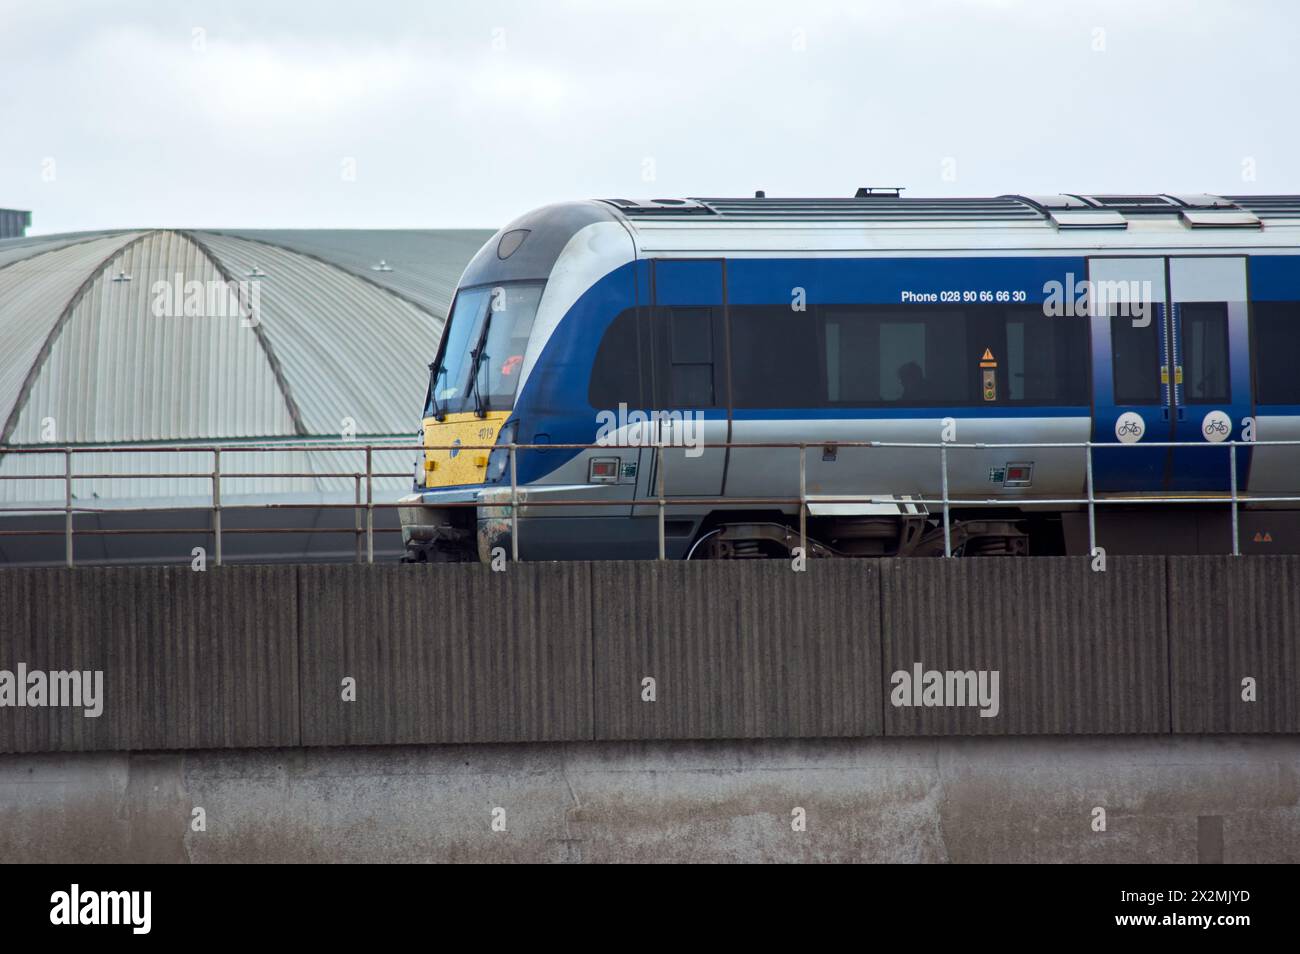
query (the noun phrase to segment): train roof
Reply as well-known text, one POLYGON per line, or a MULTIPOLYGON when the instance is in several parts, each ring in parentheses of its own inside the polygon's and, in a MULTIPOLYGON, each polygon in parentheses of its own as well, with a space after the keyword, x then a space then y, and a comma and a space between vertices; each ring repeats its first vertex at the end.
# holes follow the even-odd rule
POLYGON ((1052 195, 1008 195, 979 198, 904 198, 900 189, 866 189, 853 197, 782 198, 760 195, 736 198, 684 198, 643 200, 613 199, 601 200, 629 219, 663 218, 737 222, 752 221, 800 221, 982 223, 1044 223, 1064 229, 1124 229, 1134 217, 1167 216, 1178 218, 1192 227, 1261 228, 1268 219, 1300 219, 1300 195, 1221 196, 1204 194, 1103 195, 1064 194, 1052 195))
POLYGON ((732 198, 603 199, 562 202, 532 210, 503 227, 480 250, 461 276, 461 288, 503 281, 548 280, 561 255, 575 236, 590 226, 620 223, 632 238, 631 255, 715 256, 721 254, 909 254, 945 249, 974 253, 1037 254, 1051 251, 1074 254, 1104 250, 1128 254, 1164 254, 1171 249, 1210 253, 1239 253, 1244 249, 1293 252, 1300 248, 1300 195, 1219 196, 1206 194, 1104 195, 1074 194, 920 198, 903 197, 900 189, 861 189, 855 197, 783 198, 759 196, 732 198))

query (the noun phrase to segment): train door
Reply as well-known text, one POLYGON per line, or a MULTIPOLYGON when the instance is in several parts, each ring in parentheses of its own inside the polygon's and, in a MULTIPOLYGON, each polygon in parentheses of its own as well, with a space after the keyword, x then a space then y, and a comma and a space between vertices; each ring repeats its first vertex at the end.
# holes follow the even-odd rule
MULTIPOLYGON (((1257 424, 1256 441, 1300 441, 1300 256, 1267 254, 1252 256, 1249 261, 1254 356, 1255 412, 1257 424)), ((1275 445, 1253 448, 1249 484, 1250 493, 1261 496, 1292 496, 1300 489, 1300 446, 1275 445)))
MULTIPOLYGON (((1089 259, 1089 290, 1093 306, 1094 442, 1103 445, 1179 442, 1213 444, 1240 437, 1243 418, 1250 414, 1251 394, 1246 296, 1246 266, 1244 257, 1098 258, 1089 259)), ((1227 452, 1199 448, 1100 448, 1094 452, 1094 481, 1098 492, 1157 493, 1227 492, 1231 483, 1227 452)), ((1247 452, 1238 452, 1238 481, 1241 488, 1249 465, 1247 452)))
MULTIPOLYGON (((658 427, 658 436, 665 446, 662 457, 665 497, 719 496, 722 490, 728 450, 702 445, 727 443, 729 434, 722 262, 718 260, 654 260, 652 264, 652 307, 647 309, 646 334, 651 351, 652 409, 668 419, 658 427)), ((644 448, 637 494, 641 499, 658 497, 658 476, 653 448, 644 448)))
MULTIPOLYGON (((1100 445, 1125 445, 1172 440, 1174 395, 1169 372, 1169 310, 1167 306, 1165 258, 1161 257, 1137 258, 1093 258, 1088 261, 1089 298, 1092 317, 1093 441, 1100 445)), ((1168 448, 1116 447, 1110 450, 1100 446, 1093 455, 1094 483, 1097 492, 1157 493, 1168 489, 1171 456, 1168 448)))
MULTIPOLYGON (((1171 310, 1173 441, 1196 443, 1217 443, 1240 438, 1243 422, 1252 412, 1248 332, 1246 261, 1244 257, 1206 257, 1177 257, 1169 259, 1169 283, 1171 310)), ((1194 447, 1172 449, 1170 489, 1182 492, 1229 492, 1231 485, 1229 450, 1194 447)), ((1250 452, 1237 449, 1238 488, 1245 488, 1250 452)))

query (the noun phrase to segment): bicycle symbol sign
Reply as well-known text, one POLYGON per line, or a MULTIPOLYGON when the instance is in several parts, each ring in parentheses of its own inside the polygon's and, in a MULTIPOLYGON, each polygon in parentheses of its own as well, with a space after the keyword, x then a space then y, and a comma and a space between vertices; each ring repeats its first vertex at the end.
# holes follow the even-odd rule
POLYGON ((1232 430, 1231 420, 1226 413, 1220 410, 1213 410, 1206 414, 1202 424, 1202 433, 1206 440, 1213 442, 1222 442, 1228 438, 1232 430))
POLYGON ((1116 421, 1115 428, 1116 438, 1123 443, 1133 443, 1139 441, 1145 433, 1145 422, 1140 415, 1129 410, 1120 415, 1116 421))

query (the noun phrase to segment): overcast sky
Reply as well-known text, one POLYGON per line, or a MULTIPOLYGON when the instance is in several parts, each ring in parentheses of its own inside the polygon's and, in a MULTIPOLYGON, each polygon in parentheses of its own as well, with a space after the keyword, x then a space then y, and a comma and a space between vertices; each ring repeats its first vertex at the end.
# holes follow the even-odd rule
POLYGON ((858 185, 903 185, 910 196, 1056 192, 1300 193, 1300 4, 1288 0, 1053 2, 901 0, 893 2, 571 0, 567 2, 300 2, 0 0, 0 206, 34 210, 32 234, 129 226, 288 227, 497 227, 531 207, 567 198, 714 195, 850 195, 858 185))

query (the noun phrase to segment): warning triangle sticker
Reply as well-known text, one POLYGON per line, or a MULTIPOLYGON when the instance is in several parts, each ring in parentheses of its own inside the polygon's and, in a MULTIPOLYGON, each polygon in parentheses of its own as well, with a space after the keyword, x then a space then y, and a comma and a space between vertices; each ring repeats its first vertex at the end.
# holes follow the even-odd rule
POLYGON ((991 361, 995 360, 990 348, 986 348, 980 360, 983 361, 991 361))

